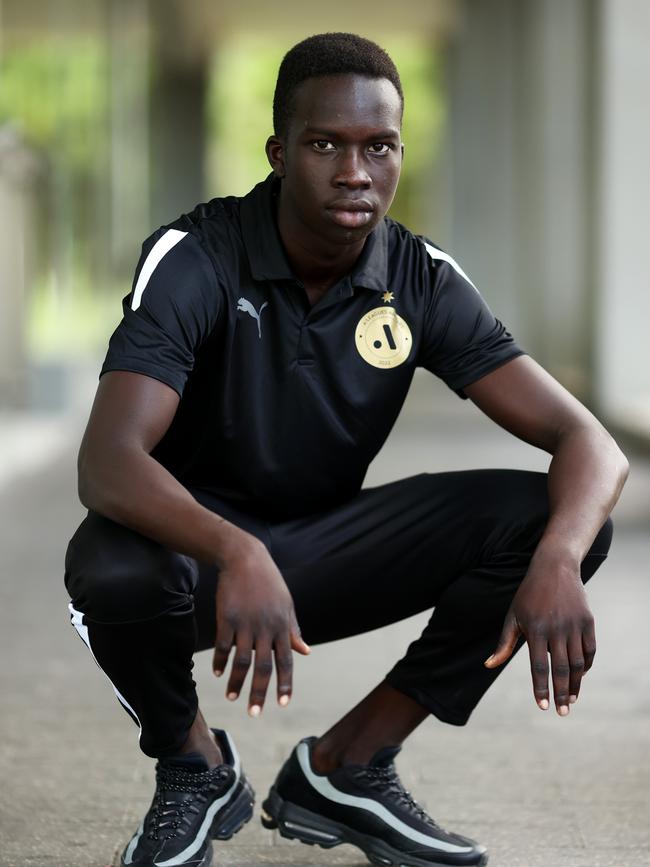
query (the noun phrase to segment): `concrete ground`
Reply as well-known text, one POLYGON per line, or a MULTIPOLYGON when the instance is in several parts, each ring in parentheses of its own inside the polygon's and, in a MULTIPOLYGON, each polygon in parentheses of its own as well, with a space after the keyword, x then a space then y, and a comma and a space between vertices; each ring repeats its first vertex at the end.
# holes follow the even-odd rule
MULTIPOLYGON (((461 730, 428 720, 408 741, 397 764, 407 787, 441 824, 478 838, 491 849, 490 867, 632 867, 650 864, 650 652, 648 648, 650 465, 639 459, 617 512, 618 528, 610 558, 589 587, 599 636, 598 658, 568 719, 537 711, 532 699, 526 660, 521 654, 485 698, 468 726, 461 730)), ((74 456, 80 431, 65 419, 56 429, 26 420, 0 439, 6 469, 0 477, 0 646, 2 659, 0 745, 0 866, 9 867, 109 867, 148 806, 152 791, 152 764, 138 751, 135 729, 68 622, 61 572, 65 545, 83 513, 75 497, 74 456), (35 461, 24 458, 27 436, 35 461)), ((259 720, 247 718, 242 700, 232 705, 223 698, 225 684, 211 677, 209 653, 197 656, 196 674, 207 719, 235 733, 244 764, 261 800, 285 756, 300 737, 323 731, 380 679, 427 619, 424 614, 383 630, 315 649, 309 659, 298 658, 294 699, 287 710, 270 703, 259 720)), ((513 439, 444 391, 419 380, 406 414, 369 474, 369 485, 416 472, 479 466, 513 466, 544 469, 549 459, 513 439)), ((359 851, 347 846, 327 851, 287 841, 261 829, 258 808, 254 818, 235 839, 219 847, 215 865, 361 865, 367 862, 359 851)))

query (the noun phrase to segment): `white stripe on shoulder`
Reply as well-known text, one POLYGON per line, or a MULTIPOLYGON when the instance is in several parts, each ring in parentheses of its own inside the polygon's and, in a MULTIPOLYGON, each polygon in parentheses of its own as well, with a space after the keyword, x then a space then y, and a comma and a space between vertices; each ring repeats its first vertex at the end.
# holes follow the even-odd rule
POLYGON ((442 260, 447 262, 478 292, 477 288, 469 278, 457 262, 448 254, 440 250, 425 242, 423 243, 430 257, 434 260, 442 260))
POLYGON ((155 269, 164 256, 179 242, 188 234, 184 232, 174 229, 169 229, 162 235, 154 245, 147 256, 138 277, 131 301, 131 309, 136 310, 139 308, 144 291, 155 269))

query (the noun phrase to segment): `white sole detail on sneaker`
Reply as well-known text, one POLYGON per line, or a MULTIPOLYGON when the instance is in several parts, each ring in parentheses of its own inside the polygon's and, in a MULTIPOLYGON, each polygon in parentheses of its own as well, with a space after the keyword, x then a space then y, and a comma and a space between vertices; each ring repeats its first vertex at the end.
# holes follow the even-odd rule
MULTIPOLYGON (((226 794, 217 802, 211 806, 193 842, 183 852, 171 859, 161 862, 153 861, 157 867, 174 867, 174 865, 186 863, 186 859, 191 857, 200 847, 206 838, 214 816, 219 808, 230 795, 241 779, 241 763, 239 755, 233 740, 227 731, 224 731, 233 759, 232 767, 235 773, 235 780, 226 794), (177 860, 183 857, 183 861, 177 860)), ((144 830, 144 823, 142 823, 132 838, 127 847, 122 858, 122 863, 126 865, 133 863, 133 856, 144 830)))
POLYGON ((229 747, 231 751, 234 761, 232 766, 235 772, 235 781, 238 782, 240 778, 241 774, 241 763, 239 755, 233 740, 227 731, 223 730, 228 742, 229 747))
POLYGON ((127 865, 132 863, 133 858, 133 854, 142 835, 144 830, 144 823, 141 823, 139 828, 129 843, 125 851, 123 858, 123 863, 127 865))
POLYGON ((339 841, 339 838, 334 835, 330 834, 314 828, 301 825, 288 821, 284 821, 284 827, 290 831, 299 831, 306 832, 311 836, 328 842, 335 841, 339 841))
POLYGON ((297 754, 300 765, 306 778, 312 787, 322 796, 336 803, 365 810, 372 813, 400 834, 416 843, 431 848, 437 848, 445 852, 459 854, 473 852, 472 847, 461 846, 431 837, 412 828, 391 813, 387 808, 373 800, 345 793, 335 788, 326 777, 317 775, 311 769, 309 757, 309 747, 307 743, 301 742, 297 748, 297 754))
POLYGON ((154 861, 155 867, 177 867, 186 863, 200 848, 203 844, 208 834, 211 825, 217 812, 229 799, 234 789, 238 783, 236 778, 233 783, 226 793, 212 804, 208 810, 193 842, 184 850, 177 855, 164 861, 154 861))

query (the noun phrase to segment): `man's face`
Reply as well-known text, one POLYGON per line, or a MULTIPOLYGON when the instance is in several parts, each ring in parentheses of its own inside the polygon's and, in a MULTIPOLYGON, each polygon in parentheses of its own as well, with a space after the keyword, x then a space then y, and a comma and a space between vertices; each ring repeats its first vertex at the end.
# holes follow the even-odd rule
POLYGON ((276 175, 282 177, 281 208, 283 221, 294 230, 314 234, 328 243, 348 243, 363 240, 385 215, 395 194, 402 162, 401 123, 401 102, 394 85, 386 79, 374 79, 356 75, 346 74, 310 79, 302 83, 294 95, 294 111, 287 134, 283 139, 271 138, 267 144, 267 153, 276 175))

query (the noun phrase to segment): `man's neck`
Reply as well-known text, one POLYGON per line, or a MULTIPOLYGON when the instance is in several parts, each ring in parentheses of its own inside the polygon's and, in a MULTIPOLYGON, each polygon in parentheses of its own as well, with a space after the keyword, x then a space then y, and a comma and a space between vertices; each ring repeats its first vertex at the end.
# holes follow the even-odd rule
POLYGON ((331 245, 323 242, 322 238, 315 236, 303 225, 293 223, 284 210, 281 201, 278 204, 277 219, 278 231, 289 263, 293 272, 306 288, 312 305, 343 277, 351 271, 360 256, 365 244, 365 239, 353 241, 348 244, 331 245))

